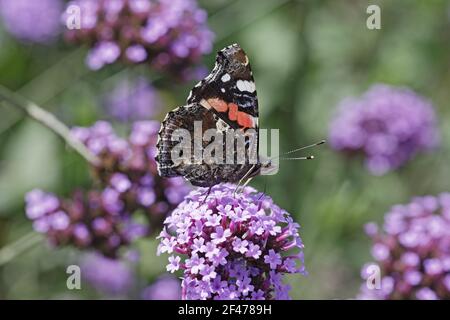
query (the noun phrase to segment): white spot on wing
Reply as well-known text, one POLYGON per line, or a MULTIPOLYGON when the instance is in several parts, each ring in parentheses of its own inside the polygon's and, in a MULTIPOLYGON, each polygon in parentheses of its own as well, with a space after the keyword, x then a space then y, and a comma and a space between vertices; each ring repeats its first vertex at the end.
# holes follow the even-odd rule
POLYGON ((254 82, 250 81, 249 82, 248 80, 247 85, 249 89, 248 91, 252 93, 255 92, 256 89, 255 84, 254 82))
POLYGON ((230 80, 231 78, 229 74, 227 73, 221 77, 222 82, 226 82, 230 80))
POLYGON ((238 80, 236 84, 237 87, 239 91, 246 91, 252 93, 256 90, 254 82, 250 81, 242 80, 238 80))

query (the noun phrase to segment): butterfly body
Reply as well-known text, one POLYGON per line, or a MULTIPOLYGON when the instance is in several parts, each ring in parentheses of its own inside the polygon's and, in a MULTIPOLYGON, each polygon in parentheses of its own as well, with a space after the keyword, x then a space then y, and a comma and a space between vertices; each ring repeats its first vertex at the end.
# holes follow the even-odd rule
POLYGON ((187 105, 176 108, 168 113, 161 126, 157 147, 158 151, 156 158, 159 174, 164 177, 182 176, 196 186, 209 187, 224 182, 236 183, 260 174, 262 168, 271 164, 262 164, 258 156, 259 129, 258 124, 258 103, 254 81, 248 58, 239 45, 235 44, 225 48, 218 52, 215 65, 211 73, 193 88, 187 100, 187 105), (174 150, 179 142, 175 136, 180 129, 184 130, 194 136, 196 131, 195 123, 201 123, 202 132, 212 129, 218 135, 212 140, 221 139, 219 149, 214 150, 215 158, 222 161, 201 160, 195 159, 195 148, 207 149, 211 142, 207 139, 202 139, 187 146, 181 153, 181 161, 173 161, 174 150), (256 156, 253 162, 250 157, 238 162, 238 150, 232 149, 232 161, 227 161, 226 153, 231 151, 225 136, 230 133, 243 135, 246 139, 241 146, 247 152, 254 152, 256 156))

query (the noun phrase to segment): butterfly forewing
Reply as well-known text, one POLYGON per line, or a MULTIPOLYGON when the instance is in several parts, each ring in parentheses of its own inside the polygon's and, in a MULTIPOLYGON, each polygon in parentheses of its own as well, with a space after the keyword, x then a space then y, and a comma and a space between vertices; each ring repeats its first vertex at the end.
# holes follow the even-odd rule
POLYGON ((212 72, 196 86, 191 90, 187 103, 199 103, 207 108, 212 108, 212 110, 218 114, 220 118, 233 128, 258 128, 258 102, 254 79, 248 57, 245 53, 239 46, 235 44, 225 48, 218 53, 215 66, 212 72))

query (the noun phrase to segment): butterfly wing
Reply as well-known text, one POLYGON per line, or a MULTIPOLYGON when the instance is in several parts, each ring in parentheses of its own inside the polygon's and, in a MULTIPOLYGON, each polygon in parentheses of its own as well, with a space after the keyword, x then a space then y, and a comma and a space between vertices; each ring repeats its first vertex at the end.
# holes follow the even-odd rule
MULTIPOLYGON (((173 160, 173 151, 180 142, 173 138, 177 129, 183 129, 189 133, 192 138, 195 134, 194 124, 197 120, 202 123, 202 131, 213 129, 223 133, 229 132, 230 129, 236 129, 246 135, 245 149, 256 153, 254 147, 258 148, 259 135, 258 124, 258 104, 255 86, 248 58, 244 51, 236 44, 221 50, 217 55, 215 67, 209 75, 193 88, 187 100, 188 104, 169 112, 162 124, 159 136, 157 161, 159 174, 164 177, 183 176, 195 186, 211 186, 223 182, 238 182, 241 178, 257 175, 261 166, 258 159, 256 163, 250 163, 248 158, 245 163, 227 163, 197 162, 194 156, 195 146, 188 145, 183 152, 183 160, 176 163, 173 160)), ((203 140, 202 145, 204 150, 209 144, 203 140)), ((226 144, 223 144, 223 154, 227 154, 226 144)), ((237 160, 238 150, 233 149, 234 155, 237 160)))

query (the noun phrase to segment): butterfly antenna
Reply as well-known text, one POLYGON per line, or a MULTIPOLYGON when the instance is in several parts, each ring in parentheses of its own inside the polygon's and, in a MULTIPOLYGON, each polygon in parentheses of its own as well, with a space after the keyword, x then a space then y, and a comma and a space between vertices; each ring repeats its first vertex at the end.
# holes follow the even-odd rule
POLYGON ((309 145, 298 148, 295 149, 284 153, 278 156, 276 156, 269 159, 271 160, 276 158, 280 158, 282 160, 309 160, 314 159, 314 156, 296 157, 290 158, 282 157, 286 155, 287 155, 306 149, 318 146, 323 144, 327 141, 325 140, 321 140, 317 142, 309 145))
POLYGON ((302 157, 289 157, 285 158, 287 157, 280 158, 280 160, 310 160, 314 159, 314 156, 312 155, 308 156, 302 157))
POLYGON ((303 147, 292 150, 285 153, 283 154, 285 155, 300 151, 306 149, 318 146, 323 144, 327 141, 324 140, 322 140, 313 144, 308 145, 303 147))

